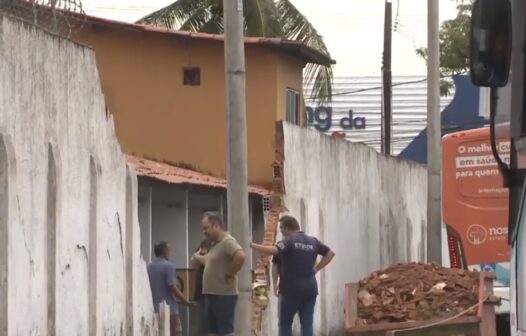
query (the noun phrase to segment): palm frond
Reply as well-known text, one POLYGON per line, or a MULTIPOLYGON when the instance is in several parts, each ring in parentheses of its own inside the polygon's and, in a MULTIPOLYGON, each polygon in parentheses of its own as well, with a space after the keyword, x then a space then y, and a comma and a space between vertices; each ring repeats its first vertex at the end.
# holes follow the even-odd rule
POLYGON ((306 67, 304 73, 304 77, 305 85, 310 88, 310 94, 309 98, 317 103, 318 105, 322 105, 331 101, 332 99, 332 83, 333 75, 332 68, 330 67, 312 63, 308 63, 306 67))
POLYGON ((208 20, 210 16, 210 9, 218 0, 179 0, 138 20, 137 23, 142 24, 149 24, 174 29, 181 29, 182 26, 186 24, 186 27, 194 29, 208 20))
MULTIPOLYGON (((277 9, 280 14, 279 18, 280 24, 283 30, 283 37, 292 40, 302 41, 306 45, 323 53, 329 56, 329 52, 323 40, 323 38, 305 16, 288 0, 277 0, 277 9)), ((332 100, 332 84, 333 74, 332 67, 315 64, 308 64, 305 70, 305 79, 306 85, 312 88, 310 98, 315 100, 321 105, 332 100)))
POLYGON ((171 28, 174 29, 185 31, 199 32, 203 31, 203 28, 206 24, 211 18, 210 8, 203 7, 196 10, 181 24, 177 27, 171 28))
POLYGON ((329 52, 323 40, 323 38, 305 16, 288 0, 277 0, 277 7, 279 14, 279 21, 284 33, 283 37, 288 38, 286 39, 301 41, 310 47, 329 55, 329 52))
POLYGON ((201 27, 199 31, 202 32, 213 34, 220 34, 224 33, 223 17, 222 14, 212 14, 211 18, 201 27))
POLYGON ((245 33, 247 36, 268 37, 273 37, 282 36, 282 30, 280 24, 279 24, 277 8, 273 0, 244 0, 245 33))

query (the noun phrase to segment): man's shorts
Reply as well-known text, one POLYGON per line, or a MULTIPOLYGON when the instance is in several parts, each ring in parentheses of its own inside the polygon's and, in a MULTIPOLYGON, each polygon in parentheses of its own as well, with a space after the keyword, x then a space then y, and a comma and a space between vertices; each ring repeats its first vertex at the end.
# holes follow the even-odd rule
POLYGON ((170 317, 170 335, 173 336, 181 336, 182 334, 182 324, 180 318, 181 317, 177 314, 171 314, 170 317))
POLYGON ((209 334, 220 335, 229 335, 234 333, 234 323, 235 309, 237 301, 237 295, 206 295, 206 312, 207 330, 209 334))

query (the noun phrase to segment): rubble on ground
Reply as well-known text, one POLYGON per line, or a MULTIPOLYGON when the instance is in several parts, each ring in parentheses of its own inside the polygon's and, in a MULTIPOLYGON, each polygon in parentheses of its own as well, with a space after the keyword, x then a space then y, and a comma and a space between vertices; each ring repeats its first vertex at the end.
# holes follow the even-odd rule
MULTIPOLYGON (((358 316, 357 325, 362 325, 419 321, 437 318, 445 318, 456 315, 477 304, 478 300, 479 273, 460 269, 445 268, 435 264, 411 263, 413 264, 397 264, 382 271, 374 272, 360 282, 358 292, 358 316)), ((466 315, 476 315, 476 310, 472 309, 466 315)))

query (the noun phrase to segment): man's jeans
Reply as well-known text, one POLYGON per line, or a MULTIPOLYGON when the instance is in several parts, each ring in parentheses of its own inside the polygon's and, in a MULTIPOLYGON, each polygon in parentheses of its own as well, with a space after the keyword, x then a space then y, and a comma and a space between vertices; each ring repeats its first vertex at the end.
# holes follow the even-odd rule
POLYGON ((301 336, 313 336, 313 317, 316 300, 316 296, 304 298, 300 297, 282 295, 279 310, 279 324, 280 336, 292 336, 292 327, 294 316, 298 313, 301 325, 301 336))

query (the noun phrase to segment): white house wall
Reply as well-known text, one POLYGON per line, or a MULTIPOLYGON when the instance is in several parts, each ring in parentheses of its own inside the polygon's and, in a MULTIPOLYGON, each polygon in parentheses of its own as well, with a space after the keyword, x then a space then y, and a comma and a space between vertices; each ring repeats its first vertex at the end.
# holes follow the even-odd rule
POLYGON ((43 32, 29 25, 0 16, 0 169, 0 234, 3 243, 0 249, 0 335, 114 335, 127 334, 143 335, 158 334, 144 262, 140 259, 140 234, 137 216, 137 179, 126 164, 115 136, 112 120, 108 120, 99 82, 94 53, 89 49, 43 32))
MULTIPOLYGON (((284 161, 285 205, 293 215, 301 220, 305 232, 319 237, 335 251, 337 257, 319 277, 320 293, 315 315, 315 335, 343 335, 343 293, 345 283, 358 281, 370 272, 399 261, 417 261, 424 260, 426 215, 426 170, 420 165, 380 155, 370 147, 332 138, 315 131, 288 125, 284 123, 284 161)), ((270 312, 270 322, 276 314, 270 312)))
POLYGON ((152 192, 152 246, 161 241, 165 241, 169 244, 171 251, 171 258, 177 268, 187 268, 189 257, 188 253, 187 236, 188 205, 187 191, 181 188, 172 188, 168 185, 157 183, 153 185, 152 192))
POLYGON ((141 183, 139 178, 138 195, 138 208, 139 220, 141 231, 141 255, 143 259, 147 262, 151 262, 153 255, 152 232, 152 186, 141 183))

